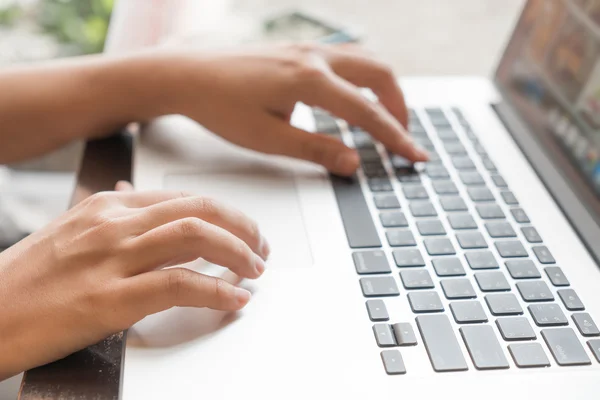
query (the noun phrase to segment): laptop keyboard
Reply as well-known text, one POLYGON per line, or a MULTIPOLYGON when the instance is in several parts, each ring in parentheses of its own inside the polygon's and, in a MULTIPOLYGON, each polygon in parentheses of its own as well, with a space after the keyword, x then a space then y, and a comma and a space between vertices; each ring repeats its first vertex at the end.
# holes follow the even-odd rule
MULTIPOLYGON (((351 178, 331 177, 335 194, 358 276, 359 286, 366 301, 366 315, 373 323, 374 343, 382 349, 380 353, 384 371, 392 375, 407 373, 411 366, 404 363, 401 350, 405 346, 424 346, 433 369, 438 372, 469 370, 468 359, 477 370, 550 367, 549 355, 557 366, 590 365, 594 357, 600 363, 600 335, 600 331, 566 276, 505 181, 459 109, 428 108, 423 110, 410 110, 410 131, 415 141, 430 152, 430 161, 422 166, 413 166, 401 157, 389 154, 365 132, 350 126, 350 137, 361 158, 360 174, 364 179, 364 188, 357 176, 351 178), (396 316, 387 314, 386 300, 403 295, 414 315, 414 320, 398 321, 396 316), (538 336, 532 326, 541 328, 538 336)), ((315 110, 316 125, 326 127, 329 134, 341 136, 338 121, 321 110, 315 110)))

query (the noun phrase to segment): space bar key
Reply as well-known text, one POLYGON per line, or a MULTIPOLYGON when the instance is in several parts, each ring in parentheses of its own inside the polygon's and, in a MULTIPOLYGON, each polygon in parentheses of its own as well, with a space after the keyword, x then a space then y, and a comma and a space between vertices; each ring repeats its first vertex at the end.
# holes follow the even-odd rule
POLYGON ((468 369, 466 362, 449 319, 446 315, 440 314, 435 315, 423 315, 416 318, 417 324, 434 370, 438 372, 455 371, 463 371, 468 369))

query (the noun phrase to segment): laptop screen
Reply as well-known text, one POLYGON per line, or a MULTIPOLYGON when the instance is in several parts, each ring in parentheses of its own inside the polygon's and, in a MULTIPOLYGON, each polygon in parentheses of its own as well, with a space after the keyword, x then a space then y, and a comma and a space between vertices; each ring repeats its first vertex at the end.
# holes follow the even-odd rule
POLYGON ((561 170, 579 197, 596 216, 600 216, 600 0, 529 0, 526 5, 498 68, 496 79, 507 98, 530 126, 544 149, 559 165, 561 170))

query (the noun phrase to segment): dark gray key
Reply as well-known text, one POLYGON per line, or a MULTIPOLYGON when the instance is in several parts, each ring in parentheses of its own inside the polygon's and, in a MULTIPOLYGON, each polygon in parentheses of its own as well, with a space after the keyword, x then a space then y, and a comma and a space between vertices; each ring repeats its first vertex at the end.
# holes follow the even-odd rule
POLYGON ((384 252, 380 250, 374 250, 370 251, 353 252, 353 258, 356 270, 358 274, 367 274, 390 273, 391 271, 388 261, 384 252))
POLYGON ((325 133, 340 133, 341 131, 339 126, 335 118, 330 115, 324 114, 315 114, 315 128, 316 132, 325 133))
POLYGON ((508 362, 497 339, 492 327, 488 325, 480 325, 476 326, 464 326, 460 328, 460 331, 474 364, 476 368, 481 370, 510 368, 508 362))
POLYGON ((481 202, 494 201, 495 199, 493 193, 486 187, 468 187, 467 190, 468 194, 472 201, 477 202, 481 202))
POLYGON ((427 164, 425 171, 428 177, 433 180, 444 179, 445 179, 449 178, 449 174, 447 170, 443 165, 437 164, 427 164))
POLYGON ((398 249, 393 251, 393 255, 395 262, 398 267, 416 267, 425 266, 425 263, 421 254, 418 249, 398 249))
POLYGON ((600 336, 600 331, 589 313, 574 313, 572 316, 573 321, 582 335, 587 337, 592 336, 600 336))
POLYGON ((381 222, 384 227, 408 227, 408 222, 405 216, 402 212, 398 211, 392 212, 386 212, 380 213, 380 218, 381 222))
POLYGON ((392 347, 396 345, 395 340, 393 333, 389 324, 373 324, 373 330, 377 343, 379 347, 392 347))
POLYGON ((549 367, 550 363, 548 358, 545 353, 540 343, 519 343, 517 344, 512 344, 508 346, 509 351, 516 365, 520 368, 549 367))
POLYGON ((517 237, 516 233, 512 227, 511 224, 505 221, 494 221, 485 223, 485 227, 489 234, 492 238, 500 238, 517 237))
POLYGON ((491 172, 497 172, 497 169, 494 163, 487 157, 482 157, 482 162, 484 166, 486 169, 487 170, 491 172))
POLYGON ((367 162, 380 161, 381 158, 376 148, 363 148, 358 150, 359 156, 362 162, 367 162))
POLYGON ((552 293, 545 282, 537 280, 535 281, 528 281, 518 282, 516 285, 523 299, 527 302, 549 301, 553 301, 554 297, 552 293))
POLYGON ((476 249, 487 248, 488 246, 482 234, 476 231, 468 231, 466 232, 461 232, 456 234, 457 240, 461 248, 466 249, 476 249))
POLYGON ((447 257, 443 258, 432 259, 432 263, 435 271, 437 275, 441 277, 452 276, 464 276, 465 272, 460 260, 455 257, 447 257))
POLYGON ((392 375, 405 374, 406 370, 401 354, 398 350, 385 350, 381 352, 382 363, 383 362, 385 370, 388 375, 392 375))
POLYGON ((476 206, 477 212, 482 219, 504 219, 505 215, 501 208, 495 204, 480 204, 476 206))
POLYGON ((444 311, 444 308, 440 298, 437 292, 433 291, 420 291, 416 292, 412 292, 408 293, 408 297, 409 303, 413 312, 415 313, 436 312, 440 312, 444 311))
POLYGON ((395 230, 390 230, 386 231, 386 235, 388 242, 390 246, 396 246, 400 247, 407 246, 415 246, 416 242, 413 235, 411 231, 407 230, 401 230, 397 229, 395 230))
POLYGON ((366 177, 369 178, 386 178, 388 177, 387 172, 384 167, 381 163, 365 163, 367 164, 362 164, 363 171, 366 177))
POLYGON ((417 172, 414 168, 410 167, 412 168, 401 168, 396 170, 396 176, 399 181, 403 183, 417 183, 421 182, 420 178, 417 172))
POLYGON ((554 258, 546 246, 533 246, 532 249, 537 258, 540 263, 545 264, 552 264, 556 262, 554 258))
POLYGON ((541 331, 541 333, 554 358, 559 365, 563 366, 588 365, 592 363, 574 331, 570 328, 559 328, 557 329, 545 329, 541 331))
POLYGON ((600 362, 600 339, 592 339, 587 342, 588 345, 592 351, 598 362, 600 362))
POLYGON ((583 304, 579 297, 573 289, 564 289, 562 290, 558 290, 557 292, 563 303, 568 310, 573 311, 580 311, 585 309, 583 304))
POLYGON ((519 208, 512 208, 510 211, 512 215, 516 222, 521 223, 530 223, 530 219, 529 218, 523 209, 519 208))
POLYGON ((461 143, 457 141, 452 141, 454 142, 444 142, 444 147, 447 153, 451 155, 466 155, 467 153, 466 149, 464 147, 461 143))
POLYGON ((414 217, 433 217, 438 215, 433 205, 428 201, 412 201, 409 206, 411 212, 414 217))
POLYGON ((471 215, 464 213, 457 214, 448 214, 448 220, 452 228, 456 230, 471 229, 477 229, 477 224, 471 215))
POLYGON ((561 268, 553 266, 554 267, 545 267, 545 271, 548 277, 553 285, 558 287, 563 286, 569 286, 570 284, 568 280, 564 274, 561 268))
POLYGON ((408 269, 400 271, 400 275, 403 285, 407 289, 429 289, 434 287, 434 284, 430 275, 428 271, 424 269, 408 269))
POLYGON ((406 199, 410 200, 421 199, 427 199, 429 198, 428 194, 426 190, 423 186, 419 184, 413 185, 405 185, 401 188, 406 199))
POLYGON ((455 156, 453 157, 452 158, 452 163, 457 170, 470 170, 475 169, 475 165, 471 159, 467 156, 455 156))
POLYGON ((498 263, 492 252, 488 251, 474 251, 465 253, 465 257, 471 269, 475 270, 482 269, 495 269, 499 268, 498 263))
POLYGON ((395 280, 392 276, 384 276, 382 277, 375 277, 361 278, 360 283, 363 294, 366 298, 367 297, 399 296, 399 292, 398 287, 395 280))
POLYGON ((432 186, 435 192, 440 195, 451 194, 458 194, 458 190, 456 186, 452 181, 444 180, 435 180, 437 181, 432 181, 432 186))
POLYGON ((393 188, 389 179, 390 178, 384 177, 375 177, 373 178, 368 178, 368 185, 371 191, 374 192, 388 192, 393 191, 393 188))
POLYGON ((395 336, 396 342, 399 346, 411 346, 417 344, 417 339, 414 331, 410 323, 397 323, 392 325, 392 329, 395 336))
POLYGON ((486 314, 481 305, 478 301, 463 301, 459 302, 454 302, 450 303, 450 308, 454 317, 455 321, 458 323, 479 323, 488 321, 486 314))
POLYGON ((390 154, 390 162, 392 165, 394 169, 403 168, 409 168, 413 166, 412 162, 411 162, 405 158, 394 154, 390 154))
POLYGON ((505 264, 512 278, 517 279, 531 279, 540 278, 541 276, 538 270, 533 261, 526 259, 528 260, 514 260, 506 261, 505 264))
POLYGON ((452 255, 456 254, 455 250, 450 240, 446 238, 429 238, 424 240, 424 244, 429 255, 452 255))
POLYGON ((482 177, 478 172, 474 171, 461 171, 463 172, 459 172, 459 176, 464 185, 468 186, 477 185, 484 185, 485 183, 484 179, 482 177))
POLYGON ((504 291, 510 291, 510 286, 503 273, 499 271, 493 271, 491 272, 480 272, 475 274, 475 278, 481 291, 485 292, 504 291))
POLYGON ((445 235, 446 232, 442 224, 439 220, 422 220, 417 222, 417 228, 420 234, 424 236, 437 235, 445 235))
POLYGON ((469 209, 463 199, 458 196, 445 196, 440 198, 440 203, 442 207, 445 211, 466 211, 469 209))
POLYGON ((526 239, 529 243, 539 243, 543 242, 541 237, 535 228, 531 226, 527 226, 529 227, 522 227, 521 230, 526 239))
POLYGON ((370 320, 375 322, 376 321, 389 321, 389 316, 384 301, 379 299, 374 299, 366 301, 366 305, 370 320))
POLYGON ((504 340, 508 341, 521 340, 532 340, 536 339, 536 335, 527 318, 523 317, 509 317, 505 318, 500 318, 495 321, 504 340))
POLYGON ((374 196, 374 200, 375 206, 379 209, 384 209, 401 208, 400 204, 396 196, 392 194, 386 194, 384 195, 378 195, 374 196))
POLYGON ((510 191, 504 191, 500 193, 504 201, 507 205, 518 205, 519 203, 514 194, 510 191))
POLYGON ((491 313, 496 316, 511 315, 518 315, 523 314, 523 311, 518 300, 514 294, 510 293, 505 293, 501 294, 490 294, 485 296, 486 303, 487 303, 491 313))
POLYGON ((353 138, 354 146, 357 149, 375 149, 375 145, 371 137, 367 136, 359 136, 355 135, 353 138))
POLYGON ((352 248, 377 247, 381 247, 381 243, 370 212, 359 183, 356 178, 344 178, 331 175, 331 180, 349 245, 352 248))
POLYGON ((518 240, 514 240, 510 241, 496 241, 495 246, 499 253, 501 257, 506 258, 527 257, 527 252, 523 245, 518 240))
POLYGON ((476 293, 473 287, 470 282, 468 278, 457 278, 455 279, 445 279, 440 282, 446 298, 451 299, 467 299, 476 297, 476 293))
POLYGON ((555 303, 548 304, 535 304, 528 306, 530 312, 536 325, 541 327, 550 326, 555 326, 568 325, 568 321, 567 318, 562 311, 559 305, 555 303))
POLYGON ((449 319, 446 315, 440 314, 438 315, 423 315, 416 318, 417 324, 419 329, 433 368, 436 372, 459 371, 463 371, 468 369, 467 365, 449 319))
POLYGON ((492 180, 497 187, 500 188, 506 188, 508 187, 507 184, 502 176, 498 175, 492 175, 492 180))

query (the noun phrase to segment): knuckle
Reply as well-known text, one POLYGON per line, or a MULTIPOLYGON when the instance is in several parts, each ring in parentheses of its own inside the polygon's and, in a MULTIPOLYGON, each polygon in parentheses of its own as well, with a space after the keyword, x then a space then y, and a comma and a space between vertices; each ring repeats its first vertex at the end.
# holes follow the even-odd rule
POLYGON ((211 287, 210 289, 211 297, 218 300, 223 300, 228 297, 229 297, 229 293, 226 289, 226 285, 225 281, 222 280, 217 278, 213 278, 211 281, 211 287))
POLYGON ((185 287, 187 275, 184 269, 172 269, 167 276, 166 283, 166 290, 173 302, 173 303, 178 304, 181 300, 183 291, 185 287))
POLYGON ((84 202, 87 206, 98 209, 107 208, 115 203, 117 199, 115 193, 116 192, 97 192, 86 199, 84 202))
POLYGON ((218 214, 220 208, 218 202, 211 198, 205 197, 199 197, 197 199, 200 210, 205 214, 210 215, 214 215, 218 214))
POLYGON ((186 218, 179 221, 175 227, 176 233, 180 236, 185 240, 193 240, 203 236, 204 232, 204 224, 200 219, 196 218, 186 218))

